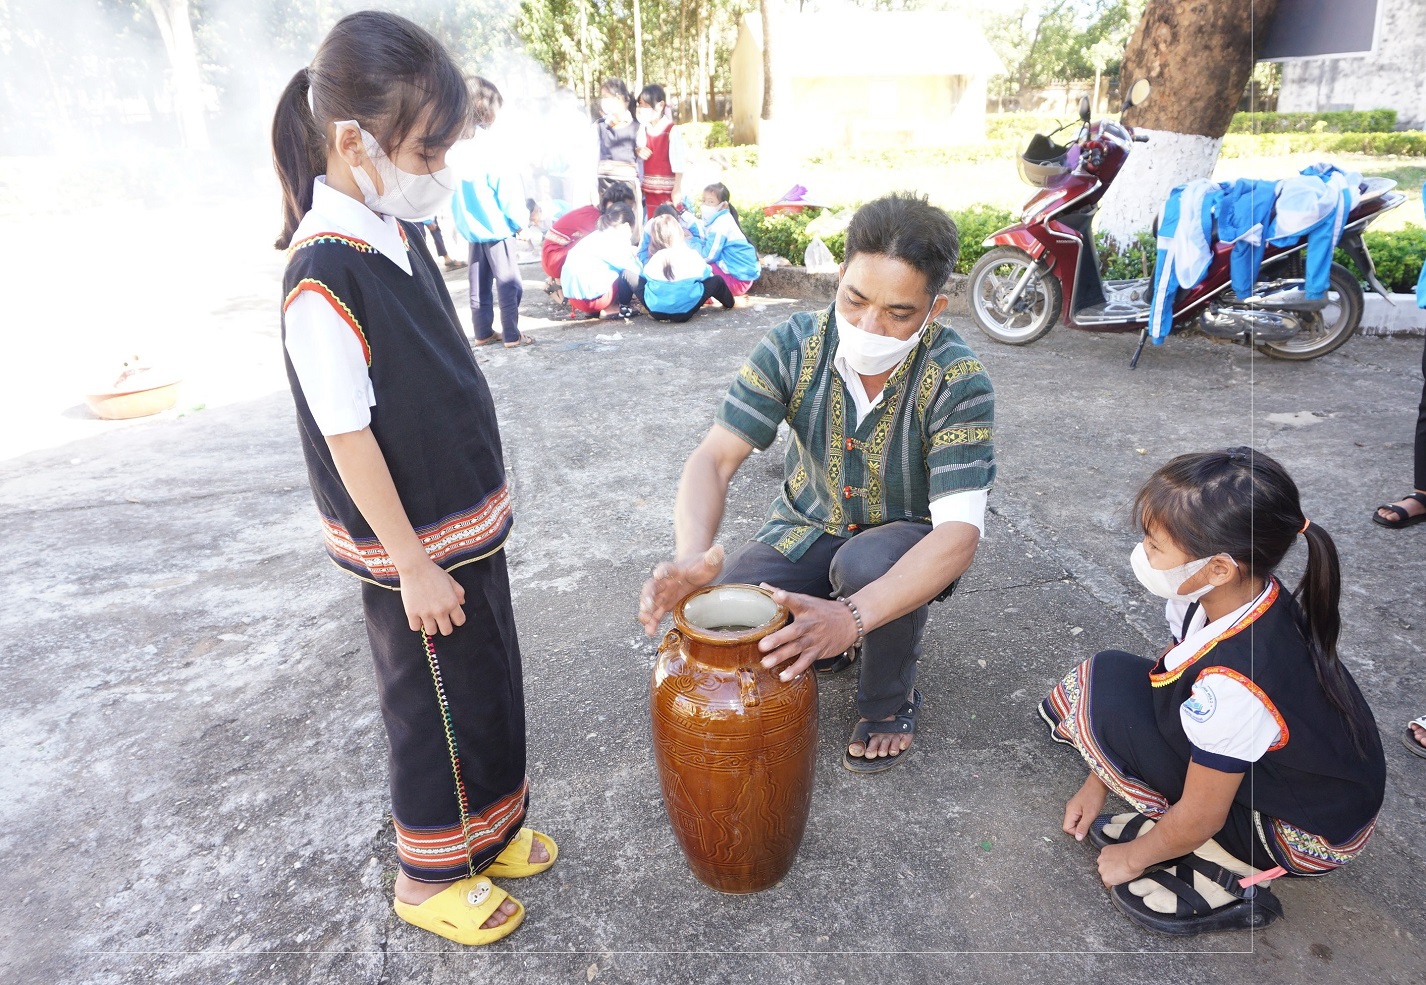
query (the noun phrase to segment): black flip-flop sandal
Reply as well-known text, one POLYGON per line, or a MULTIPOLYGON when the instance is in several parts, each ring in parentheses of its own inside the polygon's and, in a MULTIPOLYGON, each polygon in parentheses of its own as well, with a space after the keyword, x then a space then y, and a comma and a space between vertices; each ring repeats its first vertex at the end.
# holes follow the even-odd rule
POLYGON ((1403 745, 1416 756, 1426 758, 1426 746, 1422 746, 1415 737, 1410 726, 1415 724, 1426 729, 1426 714, 1409 722, 1402 736, 1403 745))
POLYGON ((860 652, 860 647, 854 646, 835 656, 813 661, 812 667, 817 674, 828 674, 841 672, 854 664, 860 652))
POLYGON ((1164 864, 1163 868, 1140 877, 1153 880, 1177 898, 1175 913, 1167 914, 1152 910, 1124 884, 1114 887, 1110 895, 1114 905, 1136 924, 1165 934, 1187 936, 1220 931, 1261 929, 1284 915, 1281 903, 1269 888, 1258 885, 1242 888, 1239 875, 1194 854, 1164 864), (1191 885, 1194 872, 1212 881, 1236 899, 1215 909, 1191 885), (1186 878, 1177 875, 1186 868, 1186 878))
POLYGON ((1133 818, 1126 822, 1118 836, 1110 836, 1104 832, 1105 826, 1113 821, 1120 814, 1106 813, 1098 816, 1092 824, 1089 831, 1089 841, 1101 849, 1110 845, 1123 844, 1134 840, 1142 834, 1146 826, 1152 819, 1142 814, 1134 814, 1133 818))
MULTIPOLYGON (((1380 505, 1372 514, 1374 522, 1390 529, 1400 529, 1418 524, 1426 521, 1426 513, 1414 515, 1409 514, 1407 510, 1393 503, 1380 505), (1380 515, 1380 510, 1388 510, 1395 514, 1395 519, 1385 519, 1380 515)), ((1411 500, 1426 508, 1426 494, 1414 492, 1402 497, 1403 500, 1411 500)))
MULTIPOLYGON (((914 735, 916 716, 922 704, 922 696, 918 689, 913 689, 913 696, 890 721, 858 721, 846 745, 857 743, 865 745, 871 735, 880 734, 914 735)), ((906 758, 907 749, 898 754, 870 759, 863 756, 853 756, 844 749, 843 766, 849 771, 861 774, 875 773, 890 769, 906 758)))

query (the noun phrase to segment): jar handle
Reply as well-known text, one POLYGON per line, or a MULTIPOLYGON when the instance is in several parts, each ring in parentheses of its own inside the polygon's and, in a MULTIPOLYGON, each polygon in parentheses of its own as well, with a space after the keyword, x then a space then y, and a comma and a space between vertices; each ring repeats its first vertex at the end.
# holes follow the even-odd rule
POLYGON ((756 685, 756 676, 753 670, 746 668, 739 668, 738 673, 741 690, 741 698, 745 707, 756 707, 760 702, 760 697, 756 685))
POLYGON ((666 634, 659 646, 657 652, 661 654, 666 650, 676 647, 681 643, 683 638, 681 634, 676 630, 671 629, 666 634))

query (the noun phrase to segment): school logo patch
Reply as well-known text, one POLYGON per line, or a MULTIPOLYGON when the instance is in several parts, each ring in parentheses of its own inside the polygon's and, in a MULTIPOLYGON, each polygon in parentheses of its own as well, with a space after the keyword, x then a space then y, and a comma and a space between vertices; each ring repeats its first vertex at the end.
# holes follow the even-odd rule
POLYGON ((1210 686, 1202 682, 1198 682, 1194 686, 1189 697, 1182 705, 1184 712, 1195 721, 1201 724, 1209 720, 1216 711, 1217 699, 1210 686))

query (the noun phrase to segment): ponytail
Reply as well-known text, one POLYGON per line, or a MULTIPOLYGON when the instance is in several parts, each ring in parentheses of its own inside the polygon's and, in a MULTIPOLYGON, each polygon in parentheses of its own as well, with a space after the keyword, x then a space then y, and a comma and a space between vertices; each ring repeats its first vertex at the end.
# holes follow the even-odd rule
POLYGON ((313 115, 310 103, 311 80, 308 68, 304 67, 296 72, 281 94, 273 121, 272 134, 273 159, 283 193, 283 228, 274 245, 278 250, 287 248, 300 221, 312 205, 314 179, 326 170, 325 139, 313 115))
POLYGON ((1326 531, 1303 518, 1301 532, 1307 543, 1308 557, 1304 575, 1294 594, 1302 614, 1303 630, 1313 661, 1318 682, 1329 702, 1344 717, 1354 748, 1364 759, 1367 754, 1366 735, 1369 721, 1344 680, 1336 649, 1341 624, 1339 609, 1341 580, 1338 555, 1333 539, 1326 531))

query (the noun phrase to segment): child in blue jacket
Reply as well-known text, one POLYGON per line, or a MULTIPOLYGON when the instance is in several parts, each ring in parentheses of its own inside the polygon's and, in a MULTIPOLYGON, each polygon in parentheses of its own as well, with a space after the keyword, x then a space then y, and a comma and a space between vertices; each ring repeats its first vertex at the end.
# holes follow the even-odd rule
POLYGON ((707 261, 688 244, 682 225, 673 214, 657 214, 646 227, 650 255, 644 265, 636 294, 652 318, 659 321, 686 322, 710 298, 716 299, 724 308, 732 308, 736 300, 724 279, 715 274, 707 261))
POLYGON ((702 252, 714 271, 725 283, 735 297, 746 295, 761 272, 756 251, 739 225, 736 211, 730 202, 730 192, 721 182, 706 186, 702 196, 702 252))

